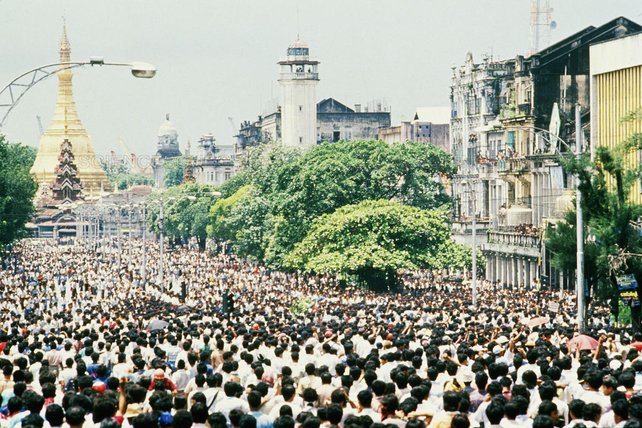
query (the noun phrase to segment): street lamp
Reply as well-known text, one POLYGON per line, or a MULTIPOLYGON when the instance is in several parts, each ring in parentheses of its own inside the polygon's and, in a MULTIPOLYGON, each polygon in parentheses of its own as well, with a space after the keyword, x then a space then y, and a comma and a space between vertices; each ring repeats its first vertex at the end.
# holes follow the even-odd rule
POLYGON ((153 78, 156 73, 156 69, 153 65, 143 62, 119 63, 105 62, 102 57, 91 57, 89 61, 56 63, 44 65, 30 70, 22 74, 3 87, 0 93, 0 109, 6 109, 0 121, 0 128, 3 127, 9 114, 12 110, 26 93, 30 89, 38 83, 62 71, 68 70, 84 66, 108 66, 129 67, 133 76, 137 78, 153 78))
POLYGON ((472 299, 472 303, 473 307, 477 307, 477 300, 478 295, 477 290, 477 277, 476 254, 476 195, 473 188, 472 184, 477 182, 464 180, 460 183, 468 187, 472 202, 472 274, 471 279, 472 299))
MULTIPOLYGON (((584 331, 584 244, 583 227, 582 194, 580 188, 580 176, 578 171, 575 176, 576 210, 576 244, 577 248, 576 259, 576 288, 577 320, 578 328, 580 332, 584 331)), ((576 161, 580 161, 582 150, 582 136, 580 106, 576 104, 575 111, 576 141, 574 153, 576 161)), ((569 152, 574 152, 568 143, 563 140, 549 131, 541 128, 531 127, 533 129, 541 133, 545 133, 555 138, 555 142, 559 142, 565 146, 569 152)))
MULTIPOLYGON (((163 198, 162 192, 159 195, 159 199, 155 201, 151 201, 148 203, 157 203, 159 206, 159 216, 158 220, 159 232, 159 277, 161 292, 163 295, 165 290, 164 283, 164 211, 166 202, 184 200, 195 201, 199 198, 194 195, 183 195, 179 198, 175 197, 163 198)), ((207 196, 221 197, 221 193, 216 191, 212 191, 197 194, 202 197, 207 196)), ((146 252, 145 238, 143 238, 143 264, 145 264, 146 252)), ((145 218, 145 210, 143 213, 145 218)))

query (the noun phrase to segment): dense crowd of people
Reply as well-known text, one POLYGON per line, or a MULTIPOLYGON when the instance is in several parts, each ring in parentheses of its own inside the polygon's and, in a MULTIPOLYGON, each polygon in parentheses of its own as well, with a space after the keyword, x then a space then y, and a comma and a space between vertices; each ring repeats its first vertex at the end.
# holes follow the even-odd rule
POLYGON ((519 427, 638 428, 642 417, 642 335, 611 324, 607 309, 592 306, 587 322, 589 338, 577 335, 573 297, 563 292, 503 289, 487 282, 481 283, 478 306, 472 307, 469 287, 426 271, 404 274, 401 293, 379 294, 340 284, 335 277, 273 271, 227 254, 213 254, 180 247, 164 255, 162 285, 159 280, 159 246, 147 241, 144 251, 139 240, 129 248, 109 241, 64 245, 42 240, 22 241, 3 255, 0 273, 0 368, 1 428, 116 428, 121 427, 148 428, 316 428, 320 427, 373 428, 519 427), (549 302, 559 303, 559 312, 549 313, 549 302))

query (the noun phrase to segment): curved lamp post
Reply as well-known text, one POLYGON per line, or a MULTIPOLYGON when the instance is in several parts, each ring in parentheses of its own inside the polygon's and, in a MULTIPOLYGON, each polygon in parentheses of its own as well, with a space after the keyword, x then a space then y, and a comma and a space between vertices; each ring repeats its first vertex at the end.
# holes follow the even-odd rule
MULTIPOLYGON (((576 290, 577 318, 578 328, 580 332, 584 332, 585 328, 584 303, 584 245, 583 222, 582 199, 582 193, 580 189, 580 177, 578 172, 575 176, 576 210, 576 244, 577 248, 576 259, 576 290)), ((553 140, 560 143, 565 146, 570 154, 574 154, 575 158, 579 161, 582 151, 582 136, 580 107, 578 104, 575 109, 576 142, 574 151, 568 143, 549 131, 541 128, 529 127, 539 133, 546 133, 553 140)), ((561 153, 557 153, 561 158, 561 153)))
MULTIPOLYGON (((165 294, 164 277, 164 217, 165 203, 185 200, 194 201, 198 199, 195 195, 182 195, 179 197, 167 197, 165 199, 160 191, 158 199, 144 203, 145 207, 149 205, 156 204, 159 206, 159 216, 158 220, 159 232, 159 274, 158 279, 160 283, 161 293, 165 294)), ((209 196, 220 197, 221 193, 217 191, 212 191, 199 195, 202 196, 209 196)), ((144 238, 143 241, 143 260, 146 260, 146 246, 144 238)))
POLYGON ((468 187, 468 192, 470 193, 472 202, 472 253, 472 261, 471 284, 472 306, 477 310, 478 296, 477 278, 476 237, 477 228, 476 221, 476 194, 473 186, 477 184, 477 180, 471 177, 471 180, 466 179, 462 181, 463 185, 468 187))
POLYGON ((133 76, 137 78, 153 78, 156 73, 156 69, 153 65, 141 62, 123 63, 117 63, 105 62, 103 58, 99 57, 92 57, 89 61, 77 62, 55 63, 41 66, 28 71, 15 78, 0 91, 0 114, 2 114, 0 121, 0 129, 4 125, 9 114, 29 89, 30 89, 38 83, 62 71, 76 68, 84 66, 112 66, 129 67, 133 76), (4 114, 1 113, 4 108, 4 114))

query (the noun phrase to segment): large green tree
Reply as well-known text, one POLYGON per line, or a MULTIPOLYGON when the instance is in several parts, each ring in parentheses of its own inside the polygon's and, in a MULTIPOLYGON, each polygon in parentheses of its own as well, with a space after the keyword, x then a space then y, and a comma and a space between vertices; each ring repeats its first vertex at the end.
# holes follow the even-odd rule
POLYGON ((33 198, 37 189, 37 185, 28 173, 35 159, 36 153, 34 148, 18 144, 8 144, 3 135, 0 135, 0 244, 7 244, 26 235, 24 226, 32 216, 34 211, 33 198))
MULTIPOLYGON (((449 199, 444 190, 441 178, 449 175, 455 170, 451 156, 435 146, 410 142, 392 145, 379 141, 344 141, 336 143, 320 145, 305 153, 275 145, 266 145, 251 153, 247 160, 244 172, 221 193, 229 197, 242 186, 251 185, 253 190, 240 201, 239 206, 230 211, 230 215, 241 212, 243 204, 252 205, 253 209, 247 209, 245 213, 261 217, 255 219, 245 218, 254 224, 262 224, 260 239, 261 251, 244 255, 261 256, 269 265, 281 267, 283 259, 307 234, 314 220, 321 215, 331 213, 340 207, 368 200, 385 199, 407 205, 428 209, 448 206, 449 199)), ((217 229, 216 223, 224 221, 222 215, 212 216, 213 230, 217 229)), ((243 234, 243 230, 237 229, 231 235, 243 234)))
POLYGON ((307 236, 295 246, 285 259, 285 264, 289 267, 319 273, 329 273, 338 274, 346 278, 353 276, 357 282, 377 291, 395 290, 398 282, 398 272, 403 269, 430 268, 442 267, 440 260, 442 251, 450 246, 450 231, 445 210, 433 210, 429 211, 387 200, 367 200, 357 204, 344 206, 329 214, 325 214, 316 219, 307 236))
POLYGON ((178 186, 182 184, 184 179, 185 169, 187 162, 195 158, 188 156, 184 155, 174 158, 170 159, 164 163, 163 167, 165 172, 164 179, 164 183, 167 188, 178 186))
POLYGON ((176 242, 193 237, 197 237, 200 247, 204 248, 207 235, 207 228, 209 221, 210 208, 215 204, 217 197, 213 186, 187 183, 182 185, 173 187, 161 193, 154 193, 150 195, 147 204, 150 208, 148 217, 151 230, 157 233, 160 231, 160 206, 163 205, 163 218, 164 234, 176 242))
POLYGON ((208 235, 218 241, 225 241, 230 242, 235 253, 240 254, 251 259, 259 261, 264 259, 272 227, 270 219, 270 202, 258 192, 256 188, 251 185, 245 185, 227 198, 218 200, 210 212, 211 223, 208 227, 208 235))

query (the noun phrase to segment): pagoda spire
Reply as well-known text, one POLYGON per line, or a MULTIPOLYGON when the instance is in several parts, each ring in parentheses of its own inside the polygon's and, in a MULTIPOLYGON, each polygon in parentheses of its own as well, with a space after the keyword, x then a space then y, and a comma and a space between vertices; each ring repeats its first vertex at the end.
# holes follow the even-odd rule
POLYGON ((58 87, 56 104, 52 120, 46 131, 41 137, 37 155, 31 173, 40 185, 53 181, 56 177, 56 170, 60 148, 60 141, 67 139, 71 145, 78 167, 77 173, 87 193, 91 195, 99 193, 102 187, 110 188, 109 182, 97 159, 91 140, 78 115, 72 89, 73 72, 67 68, 71 62, 71 48, 65 22, 63 26, 59 49, 59 56, 62 70, 57 73, 58 81, 58 87))
POLYGON ((66 64, 70 62, 70 57, 71 51, 70 44, 68 39, 66 27, 66 22, 63 26, 63 32, 60 44, 60 63, 66 64))

